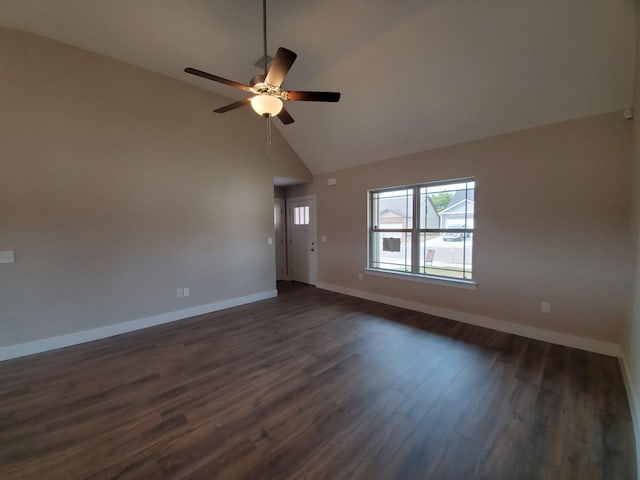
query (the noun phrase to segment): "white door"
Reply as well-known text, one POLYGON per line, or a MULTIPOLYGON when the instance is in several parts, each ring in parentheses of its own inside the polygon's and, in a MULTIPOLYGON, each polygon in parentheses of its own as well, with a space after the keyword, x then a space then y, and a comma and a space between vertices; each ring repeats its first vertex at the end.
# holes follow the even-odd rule
POLYGON ((276 281, 284 280, 286 277, 286 253, 285 235, 286 227, 284 222, 285 218, 285 200, 281 198, 276 198, 274 201, 274 232, 275 244, 276 266, 276 281))
POLYGON ((288 254, 289 277, 293 280, 309 284, 315 285, 317 276, 317 253, 316 230, 316 217, 315 196, 291 198, 287 200, 287 216, 289 245, 288 254))

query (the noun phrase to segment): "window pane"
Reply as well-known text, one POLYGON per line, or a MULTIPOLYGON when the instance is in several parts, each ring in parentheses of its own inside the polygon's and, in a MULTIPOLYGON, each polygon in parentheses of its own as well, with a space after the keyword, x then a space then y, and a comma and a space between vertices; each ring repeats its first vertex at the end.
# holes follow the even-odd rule
POLYGON ((411 234, 403 232, 371 232, 371 267, 402 272, 411 272, 411 234))
POLYGON ((393 191, 381 192, 376 192, 372 194, 372 227, 380 229, 409 229, 413 228, 413 189, 402 189, 393 191))
POLYGON ((309 214, 310 210, 308 205, 303 207, 294 207, 294 225, 309 225, 310 221, 309 214))
POLYGON ((280 229, 280 220, 281 222, 280 213, 280 208, 278 205, 274 205, 274 228, 276 231, 279 227, 280 229))
POLYGON ((438 229, 474 229, 475 181, 451 184, 420 187, 420 228, 438 229))
POLYGON ((370 250, 369 267, 399 272, 467 280, 472 280, 472 256, 475 203, 475 181, 471 179, 411 186, 388 191, 370 192, 370 232, 369 236, 370 250), (419 242, 412 251, 412 239, 419 242), (434 230, 430 233, 419 230, 434 230), (414 216, 418 216, 418 221, 414 221, 414 216), (409 230, 409 232, 401 232, 397 230, 409 230), (416 194, 419 198, 413 199, 416 194))
POLYGON ((472 257, 473 233, 461 234, 460 239, 455 241, 448 241, 442 237, 449 233, 421 233, 420 237, 419 272, 421 274, 442 276, 472 280, 472 257))

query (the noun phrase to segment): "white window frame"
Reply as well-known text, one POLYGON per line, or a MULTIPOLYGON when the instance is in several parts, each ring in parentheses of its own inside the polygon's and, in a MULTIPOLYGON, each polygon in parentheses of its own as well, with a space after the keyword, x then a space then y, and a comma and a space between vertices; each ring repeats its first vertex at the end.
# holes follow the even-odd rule
POLYGON ((474 199, 474 216, 473 227, 457 229, 437 228, 420 228, 420 189, 438 186, 452 185, 469 182, 475 182, 474 189, 477 188, 477 180, 473 177, 464 178, 382 188, 367 190, 367 246, 366 273, 371 275, 408 280, 445 286, 451 286, 468 289, 474 289, 477 285, 473 266, 475 262, 475 203, 474 199), (471 278, 464 279, 451 276, 420 273, 420 236, 424 233, 447 233, 460 233, 464 235, 473 234, 474 240, 471 246, 471 278), (397 190, 413 190, 413 223, 412 228, 404 229, 390 229, 380 228, 374 225, 374 214, 373 201, 375 193, 390 192, 397 190), (374 233, 410 233, 412 238, 411 247, 411 272, 400 272, 395 270, 376 267, 372 266, 375 248, 373 244, 375 237, 374 233))

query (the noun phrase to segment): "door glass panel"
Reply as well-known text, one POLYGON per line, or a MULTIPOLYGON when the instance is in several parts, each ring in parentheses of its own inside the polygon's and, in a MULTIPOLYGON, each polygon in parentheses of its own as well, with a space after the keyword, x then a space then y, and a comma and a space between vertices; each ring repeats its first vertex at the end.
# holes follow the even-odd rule
POLYGON ((310 221, 310 211, 309 206, 303 206, 301 207, 294 207, 294 225, 309 225, 310 221))

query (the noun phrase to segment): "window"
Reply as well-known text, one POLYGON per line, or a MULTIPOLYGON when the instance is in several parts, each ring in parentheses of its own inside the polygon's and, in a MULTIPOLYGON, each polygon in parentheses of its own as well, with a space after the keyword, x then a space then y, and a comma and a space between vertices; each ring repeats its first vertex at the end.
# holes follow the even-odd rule
POLYGON ((473 178, 369 191, 369 269, 443 279, 473 280, 472 258, 474 227, 475 183, 473 178))
POLYGON ((294 207, 294 225, 309 225, 309 206, 303 206, 301 207, 294 207))

